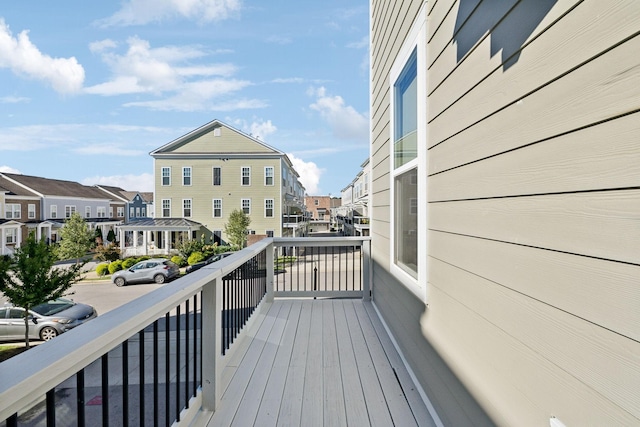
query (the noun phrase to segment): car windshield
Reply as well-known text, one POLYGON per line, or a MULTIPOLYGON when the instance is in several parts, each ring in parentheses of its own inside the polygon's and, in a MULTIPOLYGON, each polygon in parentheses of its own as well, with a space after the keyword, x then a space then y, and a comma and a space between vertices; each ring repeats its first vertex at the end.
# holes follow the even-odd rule
POLYGON ((31 310, 43 316, 50 316, 72 307, 75 303, 73 301, 64 299, 55 299, 57 300, 52 300, 34 307, 31 310))

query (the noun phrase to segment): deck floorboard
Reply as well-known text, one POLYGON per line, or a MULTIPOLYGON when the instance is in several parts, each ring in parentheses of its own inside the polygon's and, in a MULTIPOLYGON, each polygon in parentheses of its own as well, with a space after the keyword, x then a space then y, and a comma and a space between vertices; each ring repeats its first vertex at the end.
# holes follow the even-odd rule
POLYGON ((277 299, 271 306, 242 351, 235 354, 237 367, 208 426, 297 426, 301 425, 336 426, 367 426, 371 425, 392 426, 436 426, 428 412, 370 302, 354 299, 277 299))

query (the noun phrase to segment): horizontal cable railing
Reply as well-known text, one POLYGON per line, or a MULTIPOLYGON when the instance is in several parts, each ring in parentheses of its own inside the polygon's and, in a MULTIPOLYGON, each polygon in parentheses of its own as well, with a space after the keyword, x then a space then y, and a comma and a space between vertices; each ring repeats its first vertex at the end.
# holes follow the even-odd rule
POLYGON ((309 238, 267 238, 214 264, 207 266, 109 312, 79 327, 0 364, 0 427, 26 426, 145 425, 153 426, 188 425, 200 414, 215 411, 223 389, 221 373, 225 365, 233 360, 238 340, 243 339, 257 317, 276 296, 351 297, 370 298, 370 238, 349 237, 309 238))

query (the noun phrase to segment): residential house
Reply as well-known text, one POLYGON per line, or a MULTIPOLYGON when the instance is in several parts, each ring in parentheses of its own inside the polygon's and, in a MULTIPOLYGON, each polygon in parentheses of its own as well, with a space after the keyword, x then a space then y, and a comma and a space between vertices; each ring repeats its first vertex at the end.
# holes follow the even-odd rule
POLYGON ((336 209, 337 226, 343 235, 352 236, 369 236, 370 219, 369 217, 370 195, 369 191, 371 171, 369 159, 367 159, 361 165, 361 169, 351 183, 341 190, 342 205, 336 209))
POLYGON ((640 255, 639 198, 640 130, 640 3, 632 1, 436 1, 408 0, 400 2, 371 1, 371 120, 373 300, 409 366, 445 426, 481 425, 528 426, 640 425, 640 255))
POLYGON ((330 230, 331 220, 331 196, 311 196, 305 195, 305 204, 308 218, 311 222, 310 227, 310 232, 325 232, 330 230))
POLYGON ((52 179, 18 174, 0 173, 0 186, 8 190, 5 196, 5 220, 12 219, 22 224, 20 235, 15 237, 16 245, 26 238, 27 233, 34 231, 37 238, 43 238, 53 242, 58 241, 58 230, 64 226, 64 221, 76 212, 82 216, 92 229, 99 228, 103 236, 107 236, 109 231, 114 229, 122 221, 116 218, 108 218, 110 201, 103 192, 93 187, 83 185, 76 182, 52 179))
POLYGON ((139 233, 145 232, 143 247, 161 248, 167 250, 182 238, 205 238, 221 244, 229 241, 224 230, 231 212, 236 209, 245 212, 251 220, 250 233, 276 237, 305 235, 307 231, 304 213, 304 189, 294 168, 286 154, 218 120, 215 120, 151 152, 154 159, 155 189, 155 218, 143 223, 129 224, 121 229, 139 233))
POLYGON ((102 185, 96 185, 96 187, 106 193, 111 199, 111 204, 109 216, 121 219, 127 223, 136 219, 149 218, 150 209, 153 209, 152 202, 154 193, 146 192, 127 191, 119 187, 102 185))

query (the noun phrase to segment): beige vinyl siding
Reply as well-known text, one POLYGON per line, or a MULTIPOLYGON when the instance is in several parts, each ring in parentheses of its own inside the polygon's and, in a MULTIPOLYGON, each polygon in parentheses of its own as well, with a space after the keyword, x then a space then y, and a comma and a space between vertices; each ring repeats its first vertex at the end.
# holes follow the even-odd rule
POLYGON ((158 200, 168 198, 172 199, 172 217, 182 217, 182 199, 192 198, 192 215, 190 219, 200 223, 210 230, 224 229, 229 214, 235 209, 241 209, 241 200, 246 198, 251 199, 251 229, 256 230, 256 234, 264 234, 265 229, 273 229, 278 236, 281 229, 281 211, 278 201, 280 197, 280 189, 278 185, 264 186, 264 167, 269 166, 274 166, 274 180, 276 184, 281 182, 280 157, 275 157, 260 159, 243 158, 239 159, 234 158, 224 161, 217 159, 201 159, 192 157, 188 159, 156 159, 156 172, 160 171, 163 166, 172 166, 172 172, 177 170, 181 173, 182 167, 188 165, 192 167, 192 186, 183 186, 172 179, 172 186, 168 187, 156 186, 156 196, 158 200), (274 198, 274 218, 264 218, 264 198, 274 198), (247 166, 251 167, 251 186, 241 186, 241 168, 247 166), (213 218, 213 199, 222 199, 222 218, 213 218), (213 186, 213 166, 221 167, 221 186, 213 186))
POLYGON ((253 140, 246 135, 221 125, 220 130, 220 136, 214 136, 214 130, 212 129, 207 133, 198 136, 175 147, 171 151, 177 153, 198 153, 203 154, 215 152, 220 154, 229 153, 260 153, 265 154, 272 153, 276 153, 276 151, 268 147, 253 140))
MULTIPOLYGON (((447 401, 453 393, 459 405, 466 406, 465 387, 497 425, 549 425, 549 417, 555 415, 566 425, 640 425, 640 265, 638 214, 640 210, 640 149, 637 142, 640 129, 640 35, 640 3, 631 1, 465 2, 439 0, 428 5, 428 35, 429 249, 428 307, 422 305, 389 274, 389 68, 412 21, 407 14, 409 0, 387 7, 385 2, 372 2, 372 225, 374 266, 374 299, 414 371, 446 425, 456 416, 447 401), (504 65, 501 51, 510 34, 527 27, 521 52, 504 65), (436 379, 437 357, 453 371, 436 379), (534 25, 520 21, 537 15, 534 25), (461 41, 467 52, 458 59, 461 41)), ((472 414, 449 425, 478 425, 472 414)))

